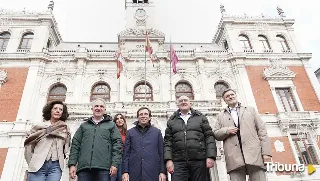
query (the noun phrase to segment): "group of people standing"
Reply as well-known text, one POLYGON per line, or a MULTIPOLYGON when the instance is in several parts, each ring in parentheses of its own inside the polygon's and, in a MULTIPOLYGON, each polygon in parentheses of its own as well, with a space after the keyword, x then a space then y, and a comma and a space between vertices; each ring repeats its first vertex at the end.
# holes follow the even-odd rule
POLYGON ((43 109, 44 122, 36 125, 30 130, 24 143, 25 149, 25 158, 28 164, 28 181, 59 181, 62 175, 62 171, 67 164, 70 178, 80 181, 168 181, 167 172, 171 174, 171 181, 210 181, 209 169, 213 167, 217 155, 216 140, 223 141, 224 151, 228 173, 232 181, 246 181, 246 174, 254 181, 266 181, 265 164, 271 160, 271 149, 265 125, 254 108, 242 106, 237 100, 235 91, 228 89, 223 94, 223 99, 229 106, 217 115, 217 120, 213 128, 209 124, 208 120, 205 115, 191 107, 192 104, 187 96, 178 97, 177 104, 179 109, 168 119, 164 137, 162 135, 161 130, 153 126, 151 122, 152 112, 148 107, 142 107, 137 110, 137 120, 134 127, 128 130, 124 115, 116 114, 114 118, 106 114, 106 102, 102 99, 97 99, 92 102, 92 117, 85 119, 75 133, 71 142, 71 135, 66 122, 69 116, 67 107, 62 101, 54 101, 47 104, 43 109))

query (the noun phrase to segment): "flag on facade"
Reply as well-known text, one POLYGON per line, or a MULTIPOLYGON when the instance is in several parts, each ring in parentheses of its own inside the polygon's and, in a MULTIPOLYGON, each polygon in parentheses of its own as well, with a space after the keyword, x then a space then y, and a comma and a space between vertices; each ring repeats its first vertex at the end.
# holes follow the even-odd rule
POLYGON ((120 76, 120 72, 121 73, 123 69, 124 59, 121 52, 118 52, 117 55, 117 71, 118 69, 117 74, 117 78, 121 77, 120 76))
POLYGON ((121 52, 120 41, 120 40, 118 36, 118 50, 116 55, 117 61, 117 79, 120 78, 120 73, 121 73, 123 69, 123 65, 125 61, 124 62, 124 57, 123 57, 121 52))
POLYGON ((146 47, 145 45, 146 49, 145 51, 148 52, 150 59, 154 67, 153 61, 156 59, 152 56, 153 51, 150 41, 149 36, 148 38, 148 33, 146 33, 146 47))
POLYGON ((153 50, 151 46, 150 40, 148 36, 148 33, 146 33, 146 51, 147 53, 148 51, 150 58, 153 52, 153 50))
POLYGON ((174 50, 173 46, 172 45, 171 43, 170 46, 170 56, 172 64, 173 72, 175 75, 177 72, 177 68, 176 66, 178 62, 178 58, 175 51, 174 50))

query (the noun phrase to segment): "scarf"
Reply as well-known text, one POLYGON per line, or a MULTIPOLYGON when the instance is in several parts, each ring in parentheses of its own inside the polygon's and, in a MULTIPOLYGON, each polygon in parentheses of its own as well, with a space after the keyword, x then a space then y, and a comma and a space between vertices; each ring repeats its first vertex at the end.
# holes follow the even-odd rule
POLYGON ((49 127, 47 127, 43 125, 37 125, 33 127, 32 128, 29 133, 24 143, 24 146, 33 145, 37 144, 40 140, 48 136, 51 136, 62 139, 67 139, 70 134, 68 131, 66 123, 62 121, 58 121, 57 123, 49 127))

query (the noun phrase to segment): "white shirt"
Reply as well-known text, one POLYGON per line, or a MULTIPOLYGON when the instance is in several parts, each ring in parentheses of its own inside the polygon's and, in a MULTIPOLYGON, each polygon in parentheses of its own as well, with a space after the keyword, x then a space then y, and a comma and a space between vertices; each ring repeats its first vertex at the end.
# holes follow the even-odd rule
POLYGON ((101 122, 104 118, 103 116, 100 120, 96 120, 93 116, 92 119, 95 124, 99 124, 99 122, 101 122))
POLYGON ((230 112, 231 115, 234 122, 237 127, 238 127, 238 117, 237 108, 236 107, 234 108, 229 108, 230 112))
POLYGON ((182 113, 181 112, 179 113, 181 118, 184 120, 186 126, 187 124, 188 119, 191 117, 191 111, 190 111, 185 115, 182 113))

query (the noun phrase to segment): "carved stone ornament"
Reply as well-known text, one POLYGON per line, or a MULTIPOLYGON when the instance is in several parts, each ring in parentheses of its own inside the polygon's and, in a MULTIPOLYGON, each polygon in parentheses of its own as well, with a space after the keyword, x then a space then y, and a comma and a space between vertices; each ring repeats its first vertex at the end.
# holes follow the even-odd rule
POLYGON ((8 75, 6 70, 0 70, 0 87, 5 83, 6 83, 8 79, 8 75))
POLYGON ((6 17, 2 17, 4 18, 0 18, 0 27, 7 27, 12 25, 13 23, 13 22, 12 18, 6 17))
POLYGON ((278 58, 271 58, 269 60, 271 64, 269 67, 265 68, 263 74, 263 78, 266 80, 292 80, 294 79, 296 74, 292 71, 288 69, 289 68, 282 64, 282 60, 278 58))
POLYGON ((213 59, 212 62, 214 62, 214 66, 212 70, 213 71, 207 71, 205 72, 208 78, 215 77, 217 77, 219 79, 224 79, 226 77, 232 78, 234 76, 233 74, 233 70, 232 68, 228 66, 228 63, 226 59, 213 59))
POLYGON ((70 67, 70 60, 66 59, 55 59, 54 61, 53 59, 51 63, 52 65, 55 69, 56 71, 60 71, 62 72, 66 71, 66 69, 70 67))
POLYGON ((136 20, 136 26, 145 27, 146 25, 146 21, 148 16, 147 15, 145 10, 141 8, 140 8, 138 9, 137 9, 135 14, 134 17, 136 20))
POLYGON ((281 131, 284 136, 285 136, 289 133, 293 133, 298 135, 299 138, 304 138, 306 134, 307 135, 317 141, 317 130, 319 129, 320 125, 320 119, 312 112, 306 111, 302 111, 304 112, 278 112, 277 115, 278 123, 281 131))
MULTIPOLYGON (((125 30, 119 33, 121 34, 118 35, 123 36, 130 36, 134 37, 139 36, 145 36, 146 34, 146 30, 143 28, 129 28, 125 30)), ((148 29, 147 32, 148 32, 148 36, 151 37, 153 36, 158 37, 165 37, 165 34, 158 30, 154 29, 148 29)))
POLYGON ((256 22, 254 25, 254 26, 257 32, 258 31, 269 31, 270 29, 270 28, 268 24, 269 23, 263 22, 256 22))
POLYGON ((283 142, 282 142, 278 140, 277 139, 274 143, 275 148, 276 152, 284 152, 285 150, 283 142))

